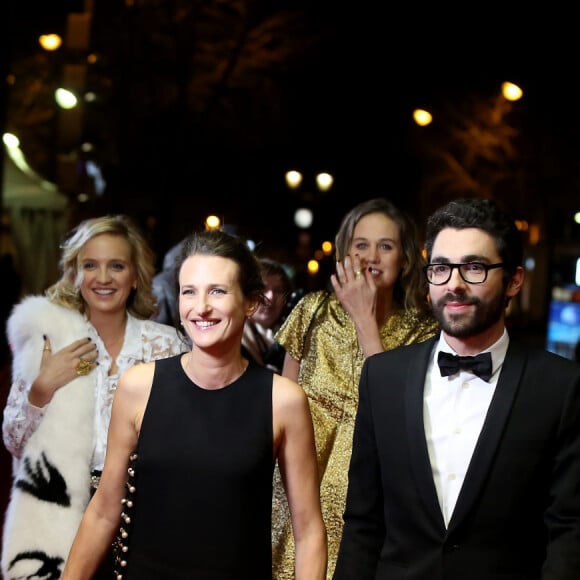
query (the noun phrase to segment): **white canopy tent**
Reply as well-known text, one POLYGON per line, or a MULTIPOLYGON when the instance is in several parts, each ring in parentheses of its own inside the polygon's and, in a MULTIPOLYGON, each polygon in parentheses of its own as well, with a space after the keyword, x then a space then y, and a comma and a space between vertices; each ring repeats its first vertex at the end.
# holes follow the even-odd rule
POLYGON ((9 227, 13 237, 14 263, 21 277, 23 294, 39 294, 59 278, 58 260, 60 255, 59 246, 67 230, 68 222, 68 199, 55 185, 44 180, 30 169, 20 154, 5 147, 2 198, 2 206, 8 217, 9 227))

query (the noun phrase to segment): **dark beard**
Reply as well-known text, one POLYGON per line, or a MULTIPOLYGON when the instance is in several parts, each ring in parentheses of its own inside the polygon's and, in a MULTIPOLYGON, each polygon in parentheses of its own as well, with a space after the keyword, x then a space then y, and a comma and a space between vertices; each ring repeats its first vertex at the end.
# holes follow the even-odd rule
POLYGON ((506 298, 503 292, 495 296, 490 302, 482 303, 478 298, 470 298, 448 294, 442 297, 437 303, 432 305, 433 313, 443 331, 448 335, 457 338, 468 338, 484 332, 499 320, 500 320, 504 313, 506 305, 506 298), (444 312, 444 304, 449 301, 453 301, 475 305, 475 309, 474 314, 469 316, 462 314, 454 315, 450 315, 446 318, 444 312))

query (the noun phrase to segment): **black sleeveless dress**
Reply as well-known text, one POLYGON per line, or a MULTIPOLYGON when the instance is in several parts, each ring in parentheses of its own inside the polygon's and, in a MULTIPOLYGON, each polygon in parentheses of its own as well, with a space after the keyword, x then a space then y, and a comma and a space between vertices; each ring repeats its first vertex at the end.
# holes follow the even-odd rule
POLYGON ((156 361, 152 388, 142 424, 130 485, 131 509, 125 508, 130 521, 122 523, 127 532, 123 543, 128 549, 123 555, 126 564, 121 570, 123 580, 272 580, 271 523, 273 461, 272 372, 253 363, 233 384, 217 390, 205 390, 192 383, 181 367, 180 356, 156 361))

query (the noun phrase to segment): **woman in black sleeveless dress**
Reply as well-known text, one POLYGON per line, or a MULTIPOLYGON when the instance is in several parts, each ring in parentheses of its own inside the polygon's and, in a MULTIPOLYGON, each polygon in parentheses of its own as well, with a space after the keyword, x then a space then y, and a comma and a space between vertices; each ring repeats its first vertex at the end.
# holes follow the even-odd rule
POLYGON ((312 422, 305 394, 298 384, 248 361, 242 356, 240 347, 244 323, 260 303, 263 288, 259 263, 241 239, 219 231, 195 233, 185 240, 179 264, 179 308, 181 324, 192 341, 191 353, 132 368, 121 377, 113 405, 107 456, 100 484, 85 513, 64 571, 63 580, 89 579, 113 540, 117 546, 117 579, 128 580, 272 580, 271 547, 272 471, 277 460, 284 475, 296 542, 296 580, 324 580, 326 573, 326 535, 320 509, 319 486, 312 422))

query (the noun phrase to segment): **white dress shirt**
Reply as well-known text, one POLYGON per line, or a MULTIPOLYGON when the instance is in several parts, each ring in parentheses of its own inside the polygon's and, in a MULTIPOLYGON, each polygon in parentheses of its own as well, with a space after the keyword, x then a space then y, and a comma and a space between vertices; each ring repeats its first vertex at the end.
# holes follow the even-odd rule
POLYGON ((440 351, 456 354, 446 342, 442 334, 435 348, 426 376, 423 411, 425 433, 434 481, 445 524, 448 525, 467 472, 468 467, 495 390, 500 370, 508 347, 509 337, 506 329, 498 341, 484 352, 491 352, 493 373, 488 383, 471 372, 462 370, 457 374, 442 378, 436 357, 440 351))

